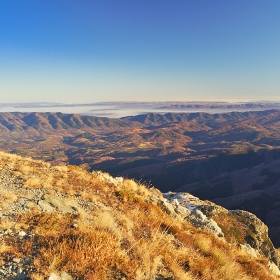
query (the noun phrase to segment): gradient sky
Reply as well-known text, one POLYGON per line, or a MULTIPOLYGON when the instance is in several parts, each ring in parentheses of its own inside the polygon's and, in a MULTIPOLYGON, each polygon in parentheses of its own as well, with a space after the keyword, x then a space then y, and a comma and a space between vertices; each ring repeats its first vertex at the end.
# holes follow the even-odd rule
POLYGON ((186 101, 213 100, 217 101, 280 100, 280 1, 239 0, 99 0, 2 0, 0 4, 0 86, 1 102, 56 102, 77 103, 108 101, 186 101))

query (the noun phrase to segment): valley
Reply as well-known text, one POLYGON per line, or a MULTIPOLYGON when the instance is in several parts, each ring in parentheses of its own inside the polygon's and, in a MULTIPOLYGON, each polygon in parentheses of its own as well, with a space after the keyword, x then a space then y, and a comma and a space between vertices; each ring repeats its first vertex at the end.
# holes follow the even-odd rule
POLYGON ((163 192, 172 191, 187 191, 203 199, 211 200, 229 209, 245 209, 257 215, 270 227, 270 235, 275 245, 280 246, 279 234, 280 230, 280 164, 280 110, 269 110, 265 111, 235 112, 219 114, 197 113, 176 113, 158 114, 150 113, 136 116, 114 119, 72 114, 54 113, 0 113, 0 149, 9 152, 50 162, 54 165, 78 165, 89 171, 98 170, 108 172, 114 176, 121 176, 143 181, 158 188, 163 192))

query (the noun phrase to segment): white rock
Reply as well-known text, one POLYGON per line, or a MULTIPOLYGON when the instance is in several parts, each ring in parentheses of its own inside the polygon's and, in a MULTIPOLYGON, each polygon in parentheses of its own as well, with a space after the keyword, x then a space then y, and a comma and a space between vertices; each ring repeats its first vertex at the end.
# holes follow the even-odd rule
POLYGON ((67 274, 69 273, 63 272, 61 274, 61 280, 72 280, 74 279, 70 276, 72 275, 67 274))
POLYGON ((268 265, 269 268, 271 272, 278 276, 280 276, 280 271, 276 264, 275 263, 270 261, 268 265))
POLYGON ((48 280, 61 280, 61 277, 54 273, 51 273, 50 278, 49 276, 48 280))
POLYGON ((18 235, 20 236, 18 237, 22 237, 22 238, 27 235, 24 231, 19 231, 18 235))
POLYGON ((186 217, 186 220, 190 222, 191 224, 197 228, 201 228, 214 234, 219 237, 224 237, 224 235, 221 229, 218 225, 213 219, 209 218, 205 215, 199 210, 195 209, 197 210, 192 210, 190 215, 186 217))
POLYGON ((53 207, 48 203, 42 200, 41 199, 38 203, 38 204, 41 208, 43 211, 48 212, 54 212, 55 210, 55 208, 53 207))
POLYGON ((238 247, 242 248, 244 250, 249 254, 255 257, 258 257, 260 255, 258 251, 250 246, 249 244, 244 244, 246 245, 242 244, 238 244, 238 247))
POLYGON ((18 263, 22 262, 21 261, 21 259, 19 258, 13 258, 13 262, 18 263))
POLYGON ((62 272, 60 276, 54 273, 51 273, 51 274, 48 280, 73 280, 72 276, 65 272, 62 272))

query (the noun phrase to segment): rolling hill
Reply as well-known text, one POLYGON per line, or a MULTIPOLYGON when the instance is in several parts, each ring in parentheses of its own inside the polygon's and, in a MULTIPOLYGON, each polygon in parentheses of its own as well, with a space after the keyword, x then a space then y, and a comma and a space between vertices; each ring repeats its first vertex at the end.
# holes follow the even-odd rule
POLYGON ((280 172, 278 163, 280 159, 280 110, 269 110, 268 111, 234 112, 221 114, 189 113, 146 114, 118 119, 101 118, 71 114, 53 113, 0 113, 0 149, 17 154, 47 161, 55 165, 76 164, 88 170, 102 170, 116 176, 122 176, 148 182, 163 191, 187 191, 204 199, 215 201, 230 209, 240 208, 254 213, 267 223, 270 229, 270 234, 275 246, 280 246, 279 233, 280 221, 279 217, 280 201, 279 196, 280 172))

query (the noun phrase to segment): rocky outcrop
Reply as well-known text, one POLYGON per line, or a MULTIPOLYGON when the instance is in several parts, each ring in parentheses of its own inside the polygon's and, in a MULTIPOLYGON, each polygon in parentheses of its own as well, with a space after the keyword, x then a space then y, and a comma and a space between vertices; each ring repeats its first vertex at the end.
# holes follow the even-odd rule
POLYGON ((159 203, 159 204, 165 212, 177 218, 186 220, 194 226, 194 227, 199 228, 212 233, 223 240, 225 240, 225 234, 219 225, 215 220, 220 214, 232 216, 237 220, 244 229, 244 239, 239 243, 233 244, 245 250, 249 254, 256 257, 257 256, 262 255, 268 258, 271 263, 270 265, 273 270, 280 274, 280 259, 271 241, 268 236, 268 227, 259 219, 253 214, 249 212, 241 210, 228 210, 209 201, 203 201, 196 197, 195 197, 188 193, 176 193, 170 192, 163 194, 163 198, 159 203))
POLYGON ((197 198, 187 193, 173 193, 172 192, 163 194, 163 199, 159 203, 163 210, 167 213, 182 220, 186 220, 194 226, 194 227, 203 229, 214 234, 218 237, 223 238, 224 235, 221 229, 214 220, 206 216, 203 212, 198 209, 196 205, 200 200, 197 198))
POLYGON ((232 210, 228 213, 234 213, 237 217, 239 219, 243 222, 243 224, 247 226, 246 236, 245 237, 246 245, 256 250, 265 256, 279 267, 280 263, 280 260, 271 241, 268 236, 268 227, 259 219, 253 214, 249 212, 241 210, 232 210))
MULTIPOLYGON (((229 250, 233 248, 238 251, 240 247, 250 258, 266 258, 265 266, 275 275, 280 275, 279 266, 279 257, 268 236, 267 226, 253 214, 240 210, 230 211, 211 202, 202 200, 187 193, 162 193, 154 187, 150 189, 122 178, 115 178, 105 173, 99 172, 87 173, 74 167, 70 168, 65 167, 45 169, 39 165, 26 175, 11 165, 7 164, 0 166, 0 218, 8 224, 1 224, 0 237, 1 250, 9 252, 1 255, 0 264, 0 279, 19 279, 26 280, 31 279, 30 275, 44 275, 44 279, 53 280, 61 280, 84 279, 75 277, 75 273, 69 269, 61 267, 44 272, 33 264, 40 258, 39 248, 36 247, 39 239, 43 239, 47 242, 46 248, 51 247, 55 234, 48 239, 44 239, 44 232, 57 232, 59 237, 58 241, 68 239, 81 247, 84 242, 79 243, 80 238, 85 238, 78 232, 81 225, 90 236, 93 230, 103 232, 104 236, 111 236, 111 242, 116 242, 116 247, 112 247, 112 253, 118 246, 121 250, 120 256, 128 259, 138 252, 134 249, 143 242, 146 247, 140 251, 142 254, 168 245, 178 254, 178 250, 182 250, 182 257, 181 261, 184 273, 189 272, 191 259, 185 252, 195 239, 187 239, 195 232, 204 238, 211 236, 208 240, 214 240, 229 250), (127 219, 128 213, 133 212, 134 208, 142 206, 135 212, 134 221, 127 219), (77 231, 77 237, 70 235, 64 236, 63 230, 69 230, 77 231), (176 224, 189 227, 189 231, 185 234, 176 224), (38 175, 43 169, 46 176, 40 180, 36 180, 38 175), (20 248, 17 254, 13 254, 8 246, 20 248), (151 218, 150 214, 157 218, 152 227, 149 223, 151 218), (53 176, 51 189, 49 183, 43 182, 53 176), (138 225, 138 217, 142 215, 146 218, 138 225), (160 246, 155 249, 149 249, 161 242, 160 246), (41 217, 43 225, 39 224, 37 217, 41 217), (166 215, 162 219, 157 215, 166 215), (37 176, 33 171, 37 168, 37 176), (188 245, 183 247, 183 241, 188 245), (28 247, 23 250, 23 244, 28 247), (20 224, 17 223, 23 217, 20 224), (61 222, 57 222, 60 216, 61 222), (176 237, 181 234, 180 239, 176 237)), ((154 277, 138 279, 174 279, 171 271, 166 269, 161 253, 156 256, 155 264, 159 269, 154 269, 154 277)), ((123 277, 124 273, 113 265, 111 279, 135 279, 123 277)), ((200 253, 207 259, 212 251, 212 242, 209 250, 201 244, 200 253)), ((105 243, 101 243, 94 249, 107 248, 106 238, 104 237, 105 243)), ((147 263, 151 261, 148 254, 147 263)), ((197 267, 192 263, 192 267, 197 267)))
POLYGON ((38 203, 42 210, 48 212, 52 212, 56 210, 57 210, 62 213, 67 213, 73 215, 77 215, 78 213, 77 208, 70 203, 68 202, 62 197, 51 195, 44 195, 40 201, 38 203))
POLYGON ((224 235, 221 229, 218 225, 213 219, 209 218, 205 215, 199 210, 197 209, 195 209, 191 211, 190 215, 186 216, 186 218, 185 219, 197 228, 200 228, 207 231, 212 233, 219 237, 224 237, 224 235))

